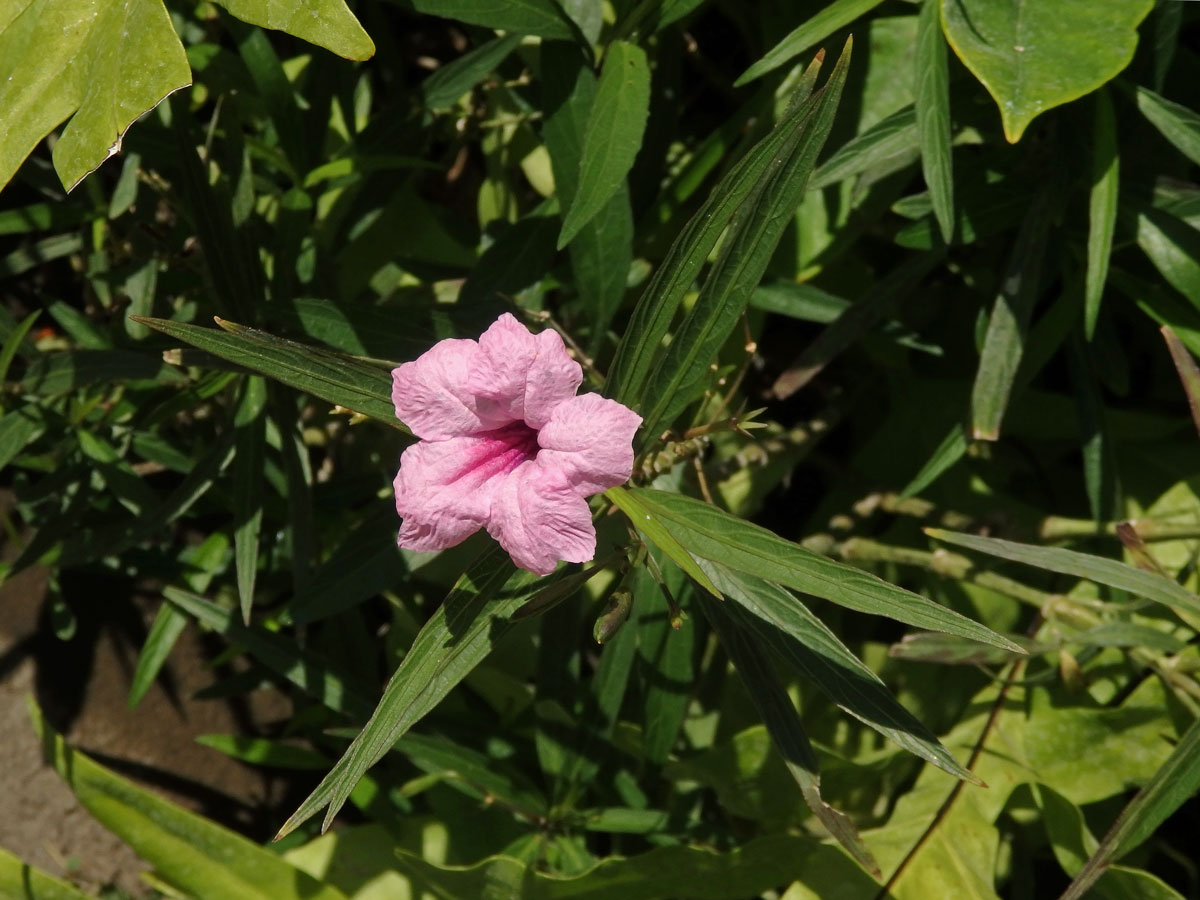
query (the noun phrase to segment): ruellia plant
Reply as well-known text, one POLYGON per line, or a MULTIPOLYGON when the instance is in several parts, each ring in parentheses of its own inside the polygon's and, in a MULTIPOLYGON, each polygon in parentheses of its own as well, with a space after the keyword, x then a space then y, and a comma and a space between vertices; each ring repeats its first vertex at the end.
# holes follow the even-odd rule
MULTIPOLYGON (((31 0, 0 14, 0 367, 6 387, 0 433, 11 576, 36 565, 48 568, 47 620, 68 653, 87 578, 115 586, 114 608, 154 597, 129 690, 136 706, 188 627, 224 641, 212 698, 269 689, 291 699, 291 721, 243 734, 204 736, 211 752, 290 772, 298 791, 272 834, 244 835, 178 807, 72 748, 40 709, 32 713, 48 759, 88 809, 152 865, 151 888, 185 898, 667 898, 1192 897, 1200 888, 1190 849, 1200 771, 1198 444, 1186 411, 1200 409, 1200 223, 1197 10, 1175 0, 838 0, 805 5, 696 0, 362 0, 72 3, 31 0)), ((79 897, 81 889, 0 855, 0 897, 79 897)))

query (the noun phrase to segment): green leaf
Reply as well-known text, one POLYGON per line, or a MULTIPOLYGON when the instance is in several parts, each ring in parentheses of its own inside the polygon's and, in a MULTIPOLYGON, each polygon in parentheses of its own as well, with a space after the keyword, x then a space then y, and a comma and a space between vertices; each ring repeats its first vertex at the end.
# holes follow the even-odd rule
POLYGON ((60 123, 72 117, 52 152, 55 168, 68 190, 120 149, 124 133, 135 120, 175 91, 192 83, 186 55, 161 0, 47 0, 12 4, 0 13, 0 120, 6 124, 0 142, 0 188, 7 183, 33 148, 60 123))
POLYGON ((1168 817, 1200 790, 1200 721, 1192 723, 1166 761, 1123 811, 1113 826, 1064 894, 1061 900, 1076 900, 1085 896, 1090 887, 1111 864, 1149 838, 1168 817))
POLYGON ((941 0, 942 23, 947 39, 964 64, 982 82, 999 106, 1005 134, 1010 143, 1018 141, 1031 121, 1041 113, 1089 93, 1115 77, 1132 59, 1137 41, 1137 26, 1153 7, 1153 0, 1013 0, 999 4, 988 0, 941 0))
POLYGON ((834 0, 787 35, 763 57, 748 68, 735 82, 735 87, 745 84, 783 65, 880 4, 883 0, 834 0))
POLYGON ((910 105, 896 111, 853 138, 831 155, 813 174, 808 186, 810 190, 817 190, 885 165, 892 160, 912 161, 919 151, 920 139, 915 108, 910 105))
POLYGON ((419 769, 431 774, 445 774, 447 782, 466 789, 468 794, 487 803, 498 801, 506 807, 535 821, 548 813, 547 800, 543 793, 517 769, 506 763, 454 742, 443 736, 425 735, 409 732, 397 741, 394 750, 409 758, 419 769))
POLYGON ((877 878, 881 877, 879 866, 850 819, 823 800, 820 793, 820 780, 816 755, 805 732, 800 718, 787 693, 754 641, 719 604, 701 597, 700 605, 741 677, 756 708, 811 811, 840 844, 865 868, 877 878))
POLYGON ((222 321, 223 331, 161 319, 133 317, 138 322, 225 359, 271 377, 285 384, 385 423, 403 431, 407 430, 397 419, 390 399, 391 379, 386 371, 345 356, 283 339, 252 328, 222 321))
POLYGON ((1091 149, 1091 185, 1089 205, 1089 226, 1087 246, 1087 264, 1084 299, 1084 320, 1087 339, 1092 340, 1107 276, 1115 228, 1119 189, 1119 160, 1115 117, 1110 96, 1102 89, 1095 94, 1093 131, 1091 149))
POLYGON ((685 609, 691 604, 693 592, 678 566, 666 566, 663 571, 664 585, 657 584, 648 566, 638 567, 633 584, 633 601, 637 617, 637 649, 644 674, 643 705, 644 709, 643 746, 646 760, 659 765, 665 763, 676 743, 690 702, 696 677, 693 660, 696 637, 696 623, 685 619, 678 629, 672 628, 672 615, 663 591, 669 591, 675 602, 685 609))
POLYGON ((768 166, 754 189, 734 215, 719 254, 697 298, 648 380, 654 392, 637 407, 643 416, 643 447, 702 393, 709 380, 711 364, 736 325, 752 293, 762 277, 780 239, 801 200, 818 155, 831 128, 849 68, 852 45, 849 39, 827 83, 801 106, 809 109, 793 135, 768 166))
POLYGON ((515 33, 491 40, 438 69, 421 83, 421 90, 426 106, 431 109, 449 107, 499 65, 520 43, 521 36, 515 33))
POLYGON ((1165 325, 1160 330, 1163 335, 1185 391, 1194 423, 1200 433, 1200 368, 1183 343, 1169 326, 1165 325))
POLYGON ((964 428, 960 424, 955 423, 927 461, 913 478, 900 492, 900 498, 905 499, 919 494, 966 455, 968 444, 964 428))
POLYGON ((1191 109, 1180 104, 1167 100, 1149 89, 1139 86, 1136 90, 1136 103, 1140 112, 1169 142, 1194 163, 1200 164, 1200 115, 1191 109))
POLYGON ((487 656, 493 645, 512 627, 511 615, 545 584, 527 571, 515 571, 503 551, 495 547, 478 559, 469 569, 423 627, 384 691, 383 697, 365 727, 336 765, 281 828, 279 837, 289 833, 322 808, 328 806, 324 824, 326 829, 362 775, 487 656))
POLYGON ((554 0, 412 0, 412 5, 418 12, 459 20, 470 24, 527 35, 533 35, 550 40, 577 40, 578 28, 554 0))
POLYGON ((40 310, 35 310, 17 324, 4 340, 3 347, 0 347, 0 383, 7 379, 8 372, 14 358, 21 349, 26 336, 34 323, 40 315, 40 310))
POLYGON ((158 612, 141 649, 131 682, 128 704, 131 709, 138 705, 157 677, 176 642, 186 626, 188 618, 184 613, 167 603, 163 603, 158 612))
POLYGON ((659 519, 642 501, 642 491, 620 487, 614 487, 605 492, 605 496, 628 517, 634 528, 644 536, 695 581, 716 597, 721 596, 688 550, 681 545, 659 519))
POLYGON ((30 444, 45 432, 45 423, 42 417, 42 410, 32 403, 14 410, 8 410, 0 420, 0 471, 6 466, 30 444))
POLYGON ((805 104, 824 55, 820 54, 809 67, 784 118, 732 167, 678 234, 644 291, 627 326, 608 375, 604 393, 632 408, 641 409, 641 400, 651 366, 669 329, 676 310, 736 211, 768 175, 776 154, 797 140, 797 132, 808 123, 810 108, 805 104))
POLYGON ((38 359, 30 366, 21 382, 22 389, 28 393, 45 396, 64 393, 96 384, 110 385, 115 382, 150 380, 179 384, 185 380, 178 370, 166 365, 162 361, 141 353, 121 350, 78 350, 46 354, 38 359))
POLYGON ((262 472, 265 458, 266 430, 266 384, 260 376, 251 376, 246 379, 234 418, 236 456, 234 462, 234 523, 235 559, 238 591, 243 621, 249 625, 254 595, 258 564, 259 539, 263 512, 262 472))
POLYGON ((564 215, 558 248, 566 247, 585 225, 608 204, 624 182, 640 148, 649 109, 650 87, 650 72, 645 52, 635 45, 622 41, 615 41, 608 46, 582 142, 577 188, 564 215))
POLYGON ((690 553, 735 570, 763 578, 861 612, 885 616, 919 628, 955 634, 1023 654, 1021 648, 991 630, 927 598, 899 588, 864 571, 817 554, 717 508, 691 498, 652 489, 630 489, 627 494, 658 520, 669 534, 690 553))
POLYGON ((331 886, 322 884, 280 858, 230 830, 180 808, 161 797, 128 782, 73 749, 46 724, 39 709, 31 705, 31 712, 49 765, 55 768, 82 805, 106 827, 125 841, 143 859, 153 865, 157 876, 176 890, 200 900, 348 900, 344 894, 331 886))
POLYGON ((1040 285, 1041 273, 1053 206, 1046 192, 1033 203, 1020 227, 990 316, 971 396, 972 435, 975 439, 997 440, 1024 349, 1029 323, 1040 285))
POLYGON ((375 45, 343 0, 216 0, 219 4, 242 21, 268 29, 283 31, 351 60, 366 60, 375 54, 375 45))
POLYGON ((1137 222, 1137 243, 1167 282, 1195 305, 1200 297, 1200 233, 1184 220, 1162 209, 1144 208, 1139 211, 1137 222))
POLYGON ((58 880, 25 863, 19 858, 0 847, 0 900, 89 900, 89 896, 66 883, 58 880))
POLYGON ((727 604, 726 613, 736 625, 755 634, 760 642, 801 673, 837 705, 905 749, 959 778, 975 783, 979 780, 962 766, 926 727, 899 704, 883 684, 807 607, 788 591, 755 575, 740 574, 718 563, 705 562, 706 571, 737 605, 727 604))
POLYGON ((1086 579, 1131 593, 1165 605, 1171 608, 1194 614, 1200 613, 1200 599, 1179 584, 1154 573, 1146 572, 1117 561, 1065 549, 1024 544, 1005 540, 958 533, 928 527, 925 533, 936 540, 1054 572, 1086 579))
POLYGON ((919 14, 916 65, 916 87, 915 104, 917 127, 919 133, 923 174, 929 190, 933 208, 944 242, 950 244, 957 219, 954 208, 951 148, 951 130, 948 68, 945 42, 941 30, 937 0, 924 0, 919 14))

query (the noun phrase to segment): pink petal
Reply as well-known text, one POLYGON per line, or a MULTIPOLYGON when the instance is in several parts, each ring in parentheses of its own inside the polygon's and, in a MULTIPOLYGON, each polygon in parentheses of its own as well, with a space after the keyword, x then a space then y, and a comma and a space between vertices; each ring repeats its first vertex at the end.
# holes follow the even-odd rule
POLYGON ((467 382, 470 389, 479 399, 478 409, 513 420, 523 420, 533 428, 542 427, 558 404, 574 395, 582 381, 582 368, 568 354, 560 336, 550 329, 533 335, 510 314, 505 313, 480 337, 478 354, 473 359, 467 382))
POLYGON ((585 496, 622 484, 630 478, 634 458, 632 439, 642 421, 641 417, 620 403, 593 393, 572 397, 555 408, 549 422, 539 432, 539 465, 557 470, 585 496))
POLYGON ((585 562, 595 556, 596 536, 587 502, 557 472, 545 470, 537 460, 523 464, 506 478, 493 499, 492 514, 487 526, 489 532, 510 555, 516 565, 540 575, 552 573, 560 561, 585 562))
POLYGON ((522 424, 512 424, 502 429, 440 441, 422 441, 406 449, 402 455, 400 469, 394 481, 397 512, 404 518, 398 539, 400 546, 415 550, 443 549, 459 543, 488 522, 495 495, 507 476, 533 456, 537 451, 534 432, 522 424))
POLYGON ((418 437, 427 440, 442 440, 459 435, 492 429, 507 423, 511 418, 480 413, 474 396, 468 386, 468 375, 479 349, 474 340, 447 339, 439 342, 415 361, 402 364, 392 372, 393 384, 392 397, 397 416, 418 437))

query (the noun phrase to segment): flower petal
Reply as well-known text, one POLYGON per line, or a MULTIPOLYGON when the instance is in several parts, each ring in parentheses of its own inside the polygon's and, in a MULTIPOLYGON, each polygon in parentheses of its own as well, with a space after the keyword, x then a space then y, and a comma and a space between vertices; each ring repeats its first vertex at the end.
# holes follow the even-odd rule
POLYGON ((397 512, 404 518, 398 539, 400 546, 415 550, 443 549, 459 543, 488 522, 494 497, 507 476, 532 457, 536 449, 532 432, 520 423, 498 430, 437 441, 422 441, 406 449, 402 455, 400 469, 394 481, 397 512))
POLYGON ((547 470, 536 460, 523 464, 503 481, 493 500, 491 516, 487 525, 488 531, 510 555, 516 565, 540 575, 552 573, 559 561, 588 562, 595 556, 596 535, 587 503, 571 485, 553 470, 547 470))
POLYGON ((495 428, 506 423, 512 419, 480 412, 474 395, 468 387, 468 376, 479 349, 474 340, 447 339, 439 342, 414 361, 403 364, 392 371, 393 382, 392 397, 397 416, 419 438, 436 441, 495 428))
POLYGON ((533 335, 510 314, 505 313, 480 337, 478 354, 473 359, 467 383, 469 388, 478 399, 478 408, 494 416, 523 421, 535 428, 543 427, 558 404, 574 396, 582 380, 582 368, 568 354, 560 336, 551 329, 533 335))
POLYGON ((571 398, 555 407, 548 423, 538 433, 540 465, 558 470, 584 497, 621 484, 630 479, 634 457, 632 440, 642 418, 621 403, 590 393, 571 398))

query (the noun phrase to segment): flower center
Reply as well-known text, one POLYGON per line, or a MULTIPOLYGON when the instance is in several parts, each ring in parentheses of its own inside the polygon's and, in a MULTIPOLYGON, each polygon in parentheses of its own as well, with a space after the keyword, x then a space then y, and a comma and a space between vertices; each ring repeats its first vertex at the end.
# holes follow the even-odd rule
POLYGON ((520 420, 497 429, 473 435, 473 446, 463 459, 454 480, 465 483, 476 489, 494 477, 507 475, 524 462, 536 458, 539 450, 537 431, 520 420))

